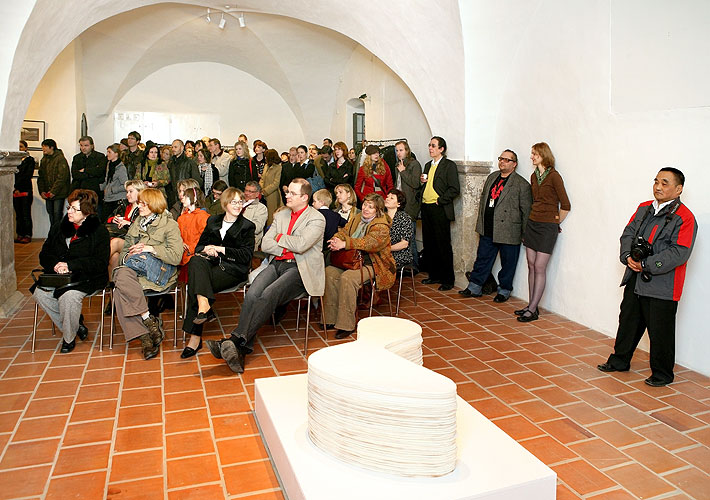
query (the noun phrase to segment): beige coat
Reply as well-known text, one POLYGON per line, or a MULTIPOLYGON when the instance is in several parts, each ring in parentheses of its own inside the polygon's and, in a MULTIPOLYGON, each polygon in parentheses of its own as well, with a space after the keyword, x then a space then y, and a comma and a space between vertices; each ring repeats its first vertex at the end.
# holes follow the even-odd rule
POLYGON ((267 165, 264 170, 260 182, 262 190, 262 194, 265 200, 268 211, 267 226, 272 223, 274 214, 277 209, 283 205, 280 187, 280 181, 282 169, 281 164, 276 164, 274 165, 267 165))
POLYGON ((303 284, 308 294, 315 296, 323 296, 325 288, 325 268, 322 250, 325 227, 325 218, 315 208, 308 206, 295 223, 290 236, 286 234, 290 222, 291 210, 283 210, 275 215, 273 223, 262 240, 262 251, 273 256, 281 255, 284 248, 293 252, 303 284), (277 234, 283 234, 277 243, 276 239, 277 234))
MULTIPOLYGON (((144 217, 140 216, 132 223, 125 237, 125 243, 118 262, 123 262, 131 246, 140 242, 153 247, 155 251, 154 255, 165 263, 177 266, 181 260, 183 252, 183 242, 177 222, 173 220, 169 212, 165 211, 154 221, 148 227, 146 231, 140 230, 140 224, 144 217)), ((147 280, 145 276, 139 276, 139 282, 143 288, 159 291, 166 290, 177 282, 177 271, 170 279, 165 287, 161 288, 156 284, 147 280)))

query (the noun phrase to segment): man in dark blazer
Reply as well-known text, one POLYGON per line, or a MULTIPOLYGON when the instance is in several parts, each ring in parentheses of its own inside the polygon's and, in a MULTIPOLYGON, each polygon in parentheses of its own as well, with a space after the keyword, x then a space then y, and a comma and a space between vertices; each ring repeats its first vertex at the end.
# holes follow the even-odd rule
POLYGON ((431 160, 424 166, 424 171, 420 179, 422 185, 420 189, 422 203, 421 208, 423 240, 429 277, 423 280, 423 284, 440 284, 439 290, 444 291, 452 289, 454 284, 455 278, 453 266, 453 252, 451 244, 451 236, 450 223, 455 220, 453 202, 460 192, 460 187, 456 164, 445 156, 447 147, 446 142, 443 138, 436 136, 429 141, 428 147, 431 160))
POLYGON ((498 170, 488 176, 481 194, 476 229, 480 236, 477 254, 473 269, 468 275, 469 281, 468 287, 458 293, 466 297, 481 297, 482 287, 490 273, 496 258, 500 252, 501 269, 498 275, 498 292, 493 300, 498 303, 507 301, 512 291, 512 285, 519 255, 522 236, 532 205, 531 185, 521 176, 515 172, 517 165, 517 154, 509 149, 505 149, 498 158, 498 170))

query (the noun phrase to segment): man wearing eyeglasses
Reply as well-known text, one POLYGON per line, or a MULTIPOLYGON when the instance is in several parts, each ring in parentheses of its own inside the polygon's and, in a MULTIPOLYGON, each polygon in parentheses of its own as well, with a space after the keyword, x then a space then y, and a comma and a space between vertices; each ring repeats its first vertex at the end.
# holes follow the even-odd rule
POLYGON ((247 292, 241 311, 238 325, 229 338, 218 341, 207 340, 206 343, 212 355, 219 359, 224 359, 232 371, 239 374, 244 371, 245 355, 252 352, 257 330, 268 321, 277 308, 306 293, 312 296, 322 296, 325 288, 325 269, 322 250, 325 220, 318 210, 308 205, 311 192, 310 184, 304 178, 296 178, 289 184, 286 196, 288 210, 283 210, 275 214, 273 222, 262 241, 262 251, 269 255, 270 263, 254 280, 247 292))
POLYGON ((513 288, 513 280, 518 260, 522 236, 532 205, 531 185, 521 176, 515 172, 517 165, 517 154, 509 149, 505 149, 498 158, 498 170, 488 176, 481 194, 476 231, 480 235, 477 254, 472 271, 466 274, 469 280, 469 287, 457 293, 466 297, 481 297, 483 284, 490 274, 498 253, 501 260, 501 269, 498 275, 498 292, 493 300, 500 303, 508 300, 513 288))

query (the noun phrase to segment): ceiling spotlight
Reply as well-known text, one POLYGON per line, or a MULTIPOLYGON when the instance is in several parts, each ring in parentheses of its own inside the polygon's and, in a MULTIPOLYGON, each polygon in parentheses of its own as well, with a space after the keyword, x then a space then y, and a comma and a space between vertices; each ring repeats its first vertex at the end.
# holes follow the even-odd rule
POLYGON ((359 99, 364 100, 368 98, 367 94, 361 94, 363 95, 359 96, 359 99))
POLYGON ((205 19, 206 22, 209 23, 211 22, 210 11, 209 7, 207 10, 207 15, 205 19))
POLYGON ((246 26, 245 18, 244 17, 244 13, 240 13, 238 20, 239 20, 239 24, 241 28, 245 28, 246 26))
POLYGON ((223 30, 226 24, 226 20, 224 18, 224 13, 222 13, 221 19, 219 24, 219 28, 223 30))

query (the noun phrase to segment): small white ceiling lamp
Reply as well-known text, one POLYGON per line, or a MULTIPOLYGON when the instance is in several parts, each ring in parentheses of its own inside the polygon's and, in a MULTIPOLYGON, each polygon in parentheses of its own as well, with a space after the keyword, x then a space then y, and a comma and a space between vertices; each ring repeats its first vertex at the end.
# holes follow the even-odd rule
POLYGON ((207 12, 207 14, 205 18, 206 23, 210 23, 211 21, 210 13, 210 9, 208 7, 207 12))
POLYGON ((224 17, 224 13, 222 13, 221 19, 218 27, 223 30, 225 28, 226 22, 226 21, 224 17))
POLYGON ((240 13, 238 20, 239 20, 239 25, 241 28, 245 28, 246 26, 245 18, 244 17, 244 12, 240 13))

